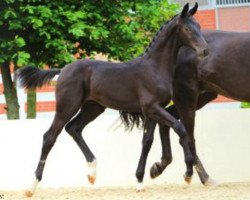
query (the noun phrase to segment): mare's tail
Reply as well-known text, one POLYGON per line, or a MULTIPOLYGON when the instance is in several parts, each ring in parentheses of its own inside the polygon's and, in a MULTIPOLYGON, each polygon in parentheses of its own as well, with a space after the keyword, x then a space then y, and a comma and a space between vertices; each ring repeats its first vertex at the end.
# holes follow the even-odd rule
POLYGON ((43 70, 37 67, 33 67, 27 66, 18 70, 15 75, 15 79, 20 81, 20 86, 29 89, 34 89, 42 86, 49 83, 56 75, 60 74, 61 69, 55 69, 43 70))

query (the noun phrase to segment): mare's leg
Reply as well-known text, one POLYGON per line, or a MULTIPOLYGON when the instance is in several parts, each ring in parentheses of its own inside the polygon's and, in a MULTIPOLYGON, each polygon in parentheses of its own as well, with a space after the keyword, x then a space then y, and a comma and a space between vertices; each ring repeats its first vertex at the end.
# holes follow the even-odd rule
MULTIPOLYGON (((209 177, 197 156, 195 142, 194 134, 195 116, 195 111, 200 108, 204 106, 207 103, 216 97, 216 95, 211 93, 206 93, 202 94, 203 96, 198 97, 198 87, 194 81, 193 86, 190 89, 190 85, 186 85, 181 83, 179 83, 178 88, 182 88, 180 89, 175 91, 174 96, 174 101, 179 113, 181 121, 182 121, 186 129, 189 136, 190 141, 189 146, 190 144, 191 151, 195 159, 195 165, 200 178, 202 183, 205 184, 205 182, 209 180, 209 177), (182 97, 185 96, 185 98, 182 97)), ((187 165, 187 170, 184 176, 185 182, 190 183, 192 178, 193 172, 193 166, 189 165, 187 165)))
POLYGON ((104 112, 105 108, 106 107, 101 106, 101 105, 94 102, 86 102, 82 107, 79 113, 66 125, 65 130, 70 134, 81 150, 85 157, 88 163, 88 170, 87 174, 89 182, 92 184, 94 184, 96 177, 96 159, 94 155, 89 148, 82 136, 82 131, 86 125, 95 119, 102 113, 104 112))
POLYGON ((136 172, 137 182, 138 180, 137 192, 144 191, 143 183, 143 179, 145 171, 146 162, 148 154, 150 150, 154 137, 154 131, 156 124, 156 123, 152 120, 147 119, 145 124, 143 136, 142 145, 142 150, 140 158, 136 172))
MULTIPOLYGON (((194 166, 197 172, 201 182, 203 183, 201 184, 207 185, 214 184, 211 178, 210 178, 197 154, 196 155, 196 160, 194 166)), ((196 110, 198 110, 203 107, 208 103, 213 100, 217 98, 217 94, 209 92, 205 92, 201 94, 200 94, 198 98, 198 101, 196 110)), ((194 137, 194 132, 192 133, 190 133, 190 137, 194 137)))
POLYGON ((71 90, 71 88, 66 88, 63 90, 58 90, 57 95, 56 107, 56 111, 54 119, 50 128, 44 135, 43 137, 43 141, 42 150, 39 162, 37 168, 35 172, 35 179, 33 185, 30 190, 26 190, 26 196, 31 197, 34 193, 38 183, 41 181, 46 160, 49 153, 55 143, 58 136, 61 132, 61 131, 67 122, 76 114, 80 107, 82 102, 81 93, 76 94, 79 98, 70 98, 75 95, 72 93, 76 92, 79 92, 75 89, 76 90, 71 90))

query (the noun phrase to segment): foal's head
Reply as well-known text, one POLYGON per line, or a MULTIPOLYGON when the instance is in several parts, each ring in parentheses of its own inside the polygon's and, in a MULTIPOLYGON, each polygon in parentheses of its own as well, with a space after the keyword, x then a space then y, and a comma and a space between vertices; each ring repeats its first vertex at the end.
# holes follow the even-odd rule
POLYGON ((198 8, 197 2, 193 8, 189 10, 189 4, 187 3, 183 8, 182 12, 175 19, 178 25, 178 28, 177 33, 182 44, 190 47, 195 50, 199 57, 204 57, 208 55, 208 45, 203 37, 201 32, 200 30, 200 26, 197 22, 193 17, 193 16, 196 12, 198 8))

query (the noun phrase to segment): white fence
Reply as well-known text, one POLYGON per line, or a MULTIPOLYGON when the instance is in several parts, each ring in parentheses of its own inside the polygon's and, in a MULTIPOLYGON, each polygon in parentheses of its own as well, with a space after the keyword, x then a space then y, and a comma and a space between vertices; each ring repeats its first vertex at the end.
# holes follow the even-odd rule
MULTIPOLYGON (((25 105, 27 101, 27 94, 24 89, 18 86, 17 85, 17 90, 18 102, 20 107, 19 109, 20 119, 26 119, 27 112, 26 114, 25 110, 25 105)), ((55 101, 55 93, 53 92, 37 92, 37 102, 48 102, 55 101)), ((50 117, 54 115, 54 112, 50 111, 52 112, 37 112, 37 118, 39 118, 50 117)), ((1 94, 0 95, 0 104, 4 104, 6 103, 5 98, 3 93, 1 94)), ((6 114, 0 114, 0 120, 4 119, 8 119, 7 118, 6 114)), ((0 84, 2 84, 2 78, 0 75, 0 84)), ((58 77, 57 75, 53 80, 56 81, 58 77)), ((12 78, 13 80, 13 76, 12 74, 12 78)))
MULTIPOLYGON (((196 131, 196 142, 199 155, 204 165, 211 176, 219 182, 237 182, 250 181, 250 125, 249 121, 250 117, 250 110, 231 109, 229 110, 206 110, 198 112, 195 133, 196 131)), ((97 158, 98 165, 97 170, 97 179, 96 186, 136 186, 135 172, 141 149, 141 141, 142 135, 138 130, 131 133, 124 133, 123 127, 115 130, 116 125, 112 126, 118 116, 115 112, 107 111, 84 130, 83 135, 90 147, 93 151, 97 158)), ((40 154, 43 133, 49 128, 52 119, 40 119, 38 120, 0 121, 0 156, 1 160, 0 171, 0 189, 15 189, 26 188, 31 183, 40 154)), ((86 162, 81 152, 70 136, 63 132, 59 137, 56 144, 50 154, 47 161, 41 186, 45 187, 76 186, 89 187, 86 175, 86 162)), ((145 185, 158 183, 163 184, 168 184, 177 183, 184 184, 182 176, 185 170, 185 166, 183 160, 183 153, 178 141, 177 134, 171 133, 173 156, 173 163, 168 167, 163 175, 155 180, 149 179, 149 168, 155 161, 159 161, 161 156, 161 149, 158 130, 155 135, 155 140, 150 153, 147 165, 145 177, 145 185)), ((197 175, 195 173, 193 183, 199 183, 197 175)))

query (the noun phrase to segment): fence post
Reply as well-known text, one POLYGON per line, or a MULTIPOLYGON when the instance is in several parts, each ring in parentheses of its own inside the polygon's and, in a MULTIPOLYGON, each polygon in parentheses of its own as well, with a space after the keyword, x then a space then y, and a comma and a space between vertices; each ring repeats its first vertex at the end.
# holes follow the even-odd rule
POLYGON ((19 106, 19 111, 20 119, 26 119, 25 105, 27 97, 26 92, 25 94, 25 89, 18 87, 17 88, 17 93, 19 104, 20 108, 19 106))

